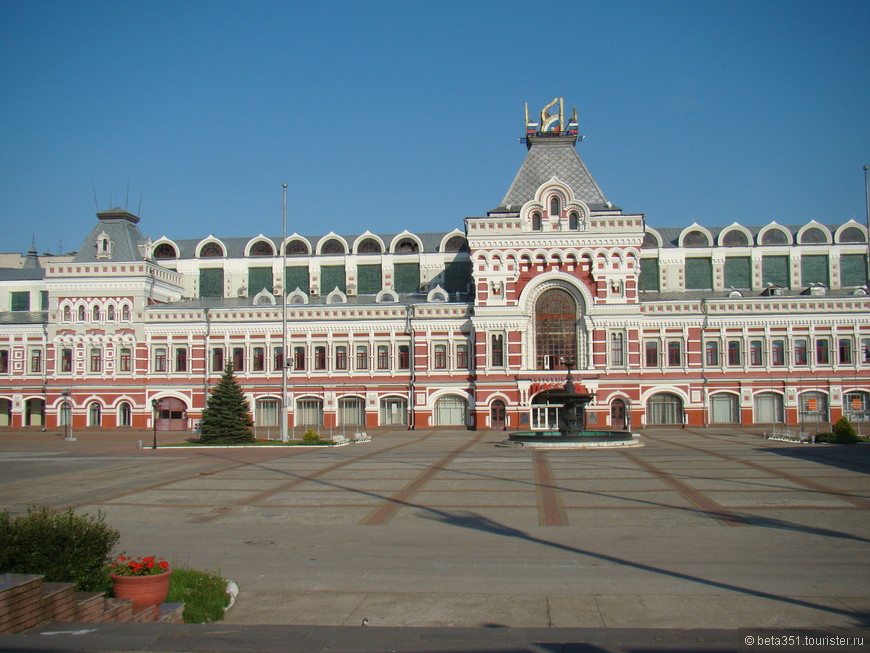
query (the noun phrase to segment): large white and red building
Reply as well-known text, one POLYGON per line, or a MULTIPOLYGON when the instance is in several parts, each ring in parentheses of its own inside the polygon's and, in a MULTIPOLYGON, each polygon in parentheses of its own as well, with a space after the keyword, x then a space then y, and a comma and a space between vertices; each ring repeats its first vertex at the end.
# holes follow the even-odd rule
POLYGON ((588 428, 636 428, 656 424, 823 424, 845 415, 854 421, 870 422, 870 299, 867 284, 868 229, 858 222, 708 226, 655 229, 639 214, 625 214, 608 200, 577 153, 577 121, 549 105, 537 121, 527 119, 527 154, 500 205, 483 217, 466 217, 463 229, 434 233, 289 235, 286 239, 257 235, 243 238, 151 239, 140 234, 138 217, 118 208, 98 214, 95 227, 72 260, 37 259, 32 251, 20 267, 0 270, 0 426, 151 427, 152 400, 159 399, 158 429, 191 429, 200 416, 209 391, 230 361, 250 401, 259 433, 277 435, 284 373, 289 427, 461 426, 478 429, 536 430, 555 427, 560 409, 546 390, 564 382, 566 363, 594 400, 587 410, 588 428))

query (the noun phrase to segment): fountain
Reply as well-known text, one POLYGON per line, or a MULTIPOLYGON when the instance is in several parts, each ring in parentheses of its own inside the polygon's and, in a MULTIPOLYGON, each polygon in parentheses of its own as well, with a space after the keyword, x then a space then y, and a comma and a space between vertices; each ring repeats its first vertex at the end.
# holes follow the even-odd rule
POLYGON ((564 448, 634 447, 643 445, 639 440, 640 434, 625 430, 585 430, 586 422, 586 406, 593 400, 593 395, 577 391, 569 364, 565 383, 562 389, 548 390, 548 398, 562 404, 558 431, 530 431, 513 433, 498 446, 523 447, 564 448))

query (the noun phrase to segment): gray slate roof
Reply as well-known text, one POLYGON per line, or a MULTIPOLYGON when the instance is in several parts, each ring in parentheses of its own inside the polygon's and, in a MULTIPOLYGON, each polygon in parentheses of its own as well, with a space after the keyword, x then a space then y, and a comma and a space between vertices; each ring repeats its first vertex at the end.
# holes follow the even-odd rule
MULTIPOLYGON (((678 247, 679 239, 680 235, 689 225, 681 227, 663 227, 659 228, 654 225, 647 225, 656 231, 662 238, 662 244, 663 248, 672 247, 678 247)), ((731 228, 734 225, 722 226, 715 226, 701 225, 713 235, 714 243, 718 243, 720 234, 724 231, 731 228)), ((798 233, 806 224, 794 225, 790 225, 778 224, 778 226, 791 233, 792 237, 790 244, 796 244, 796 238, 798 233)), ((760 225, 752 225, 737 223, 749 231, 753 238, 753 241, 757 239, 759 233, 771 223, 760 225)), ((832 234, 842 225, 840 224, 827 224, 826 226, 832 234)), ((749 244, 754 246, 754 242, 749 244)))
POLYGON ((73 260, 77 262, 94 262, 102 259, 97 259, 97 239, 104 232, 112 242, 111 261, 124 262, 142 261, 143 257, 138 246, 145 241, 137 226, 139 218, 116 206, 108 211, 96 214, 99 219, 93 230, 86 238, 73 260))
POLYGON ((0 313, 0 324, 42 324, 47 323, 48 315, 47 311, 5 311, 0 313))
POLYGON ((594 210, 599 210, 611 208, 610 204, 574 147, 575 138, 566 136, 555 137, 549 136, 528 136, 529 150, 517 174, 499 207, 490 212, 517 212, 522 205, 534 198, 537 189, 554 176, 571 187, 576 196, 594 210))

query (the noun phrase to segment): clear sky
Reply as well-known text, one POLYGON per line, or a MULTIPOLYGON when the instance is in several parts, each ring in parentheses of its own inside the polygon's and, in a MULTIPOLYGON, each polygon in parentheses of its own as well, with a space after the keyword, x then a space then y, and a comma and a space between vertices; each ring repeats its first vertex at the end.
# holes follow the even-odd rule
POLYGON ((578 108, 582 141, 578 150, 610 201, 629 212, 643 212, 651 226, 748 224, 865 221, 863 165, 870 162, 870 1, 509 2, 464 1, 176 2, 4 0, 0 5, 0 251, 26 252, 34 235, 39 252, 75 251, 95 223, 94 213, 116 204, 140 215, 143 235, 184 238, 281 235, 281 183, 288 182, 288 231, 305 234, 451 230, 499 205, 522 160, 523 103, 535 114, 556 95, 578 108))

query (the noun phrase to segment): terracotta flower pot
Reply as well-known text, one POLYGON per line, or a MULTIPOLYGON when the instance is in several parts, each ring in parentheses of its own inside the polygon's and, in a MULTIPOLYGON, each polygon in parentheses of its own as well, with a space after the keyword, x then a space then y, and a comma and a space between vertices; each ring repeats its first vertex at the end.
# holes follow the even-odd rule
POLYGON ((149 607, 153 607, 155 611, 160 604, 164 602, 167 597, 172 570, 168 570, 164 573, 142 576, 126 576, 111 574, 111 578, 113 582, 114 596, 118 598, 133 599, 133 612, 137 613, 149 607))

